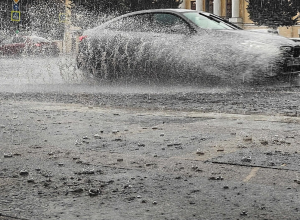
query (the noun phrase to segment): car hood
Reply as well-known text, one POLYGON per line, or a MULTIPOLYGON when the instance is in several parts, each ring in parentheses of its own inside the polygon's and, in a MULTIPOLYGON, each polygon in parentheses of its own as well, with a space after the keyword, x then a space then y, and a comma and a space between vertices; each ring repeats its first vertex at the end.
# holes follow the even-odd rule
POLYGON ((296 46, 297 44, 291 40, 287 38, 281 36, 268 33, 263 33, 253 32, 245 30, 219 30, 218 32, 220 36, 224 36, 222 37, 224 40, 226 35, 230 40, 230 36, 231 37, 238 42, 247 42, 251 41, 251 43, 256 44, 254 43, 261 44, 266 44, 276 46, 296 46))

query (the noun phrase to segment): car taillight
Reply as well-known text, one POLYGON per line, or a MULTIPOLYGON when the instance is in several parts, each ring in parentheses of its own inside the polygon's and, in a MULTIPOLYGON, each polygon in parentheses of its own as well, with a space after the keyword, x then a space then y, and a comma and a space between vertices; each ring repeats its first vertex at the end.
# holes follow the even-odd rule
POLYGON ((41 45, 42 44, 36 43, 35 46, 40 47, 41 45))
POLYGON ((87 38, 87 36, 80 36, 79 39, 80 43, 83 39, 87 38))

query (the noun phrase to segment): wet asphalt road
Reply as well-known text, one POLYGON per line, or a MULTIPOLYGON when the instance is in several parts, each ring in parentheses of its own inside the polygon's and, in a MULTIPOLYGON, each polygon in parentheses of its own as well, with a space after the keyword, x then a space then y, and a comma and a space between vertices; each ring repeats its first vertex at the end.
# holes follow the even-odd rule
POLYGON ((299 219, 299 168, 298 159, 300 138, 299 127, 299 88, 250 87, 242 87, 233 89, 229 87, 202 88, 182 86, 110 86, 82 81, 81 75, 68 60, 59 58, 43 59, 33 61, 21 59, 1 60, 0 125, 0 219, 264 219, 299 219), (13 64, 23 62, 23 67, 13 64), (40 68, 33 68, 38 61, 40 68))

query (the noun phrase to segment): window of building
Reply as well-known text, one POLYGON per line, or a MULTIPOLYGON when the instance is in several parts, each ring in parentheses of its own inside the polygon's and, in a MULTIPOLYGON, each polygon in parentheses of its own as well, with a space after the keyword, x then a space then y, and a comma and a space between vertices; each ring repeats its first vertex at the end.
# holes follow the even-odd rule
POLYGON ((205 0, 205 11, 211 13, 213 13, 213 1, 215 0, 205 0))
POLYGON ((196 10, 196 1, 191 1, 191 8, 192 10, 196 10))
POLYGON ((226 0, 226 18, 228 19, 232 17, 232 0, 226 0))

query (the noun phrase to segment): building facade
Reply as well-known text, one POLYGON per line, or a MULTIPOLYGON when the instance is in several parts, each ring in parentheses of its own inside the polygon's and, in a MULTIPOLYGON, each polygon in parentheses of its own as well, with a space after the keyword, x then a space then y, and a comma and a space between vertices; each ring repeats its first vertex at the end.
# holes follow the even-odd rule
MULTIPOLYGON (((249 19, 249 15, 247 11, 247 4, 248 4, 246 0, 184 0, 180 7, 187 9, 191 9, 203 11, 213 13, 227 19, 232 22, 238 25, 244 29, 267 29, 267 27, 261 26, 255 26, 251 20, 249 19)), ((300 21, 296 26, 289 27, 278 27, 278 31, 280 35, 291 38, 292 37, 300 37, 300 21)))
MULTIPOLYGON (((244 29, 267 29, 267 27, 260 26, 260 27, 254 25, 252 21, 249 19, 249 15, 247 11, 247 4, 248 4, 246 0, 182 0, 181 8, 198 10, 213 13, 227 19, 232 22, 238 25, 244 29)), ((44 0, 19 0, 19 9, 21 12, 21 18, 22 18, 20 22, 14 22, 10 21, 10 14, 13 9, 13 0, 1 0, 0 9, 0 30, 4 30, 9 26, 13 29, 20 29, 20 27, 25 27, 29 22, 29 18, 28 9, 34 4, 44 4, 44 0)), ((296 26, 289 27, 282 27, 278 28, 279 34, 286 37, 300 37, 300 21, 296 26)), ((69 6, 71 0, 52 0, 52 2, 56 2, 64 3, 69 6)))

